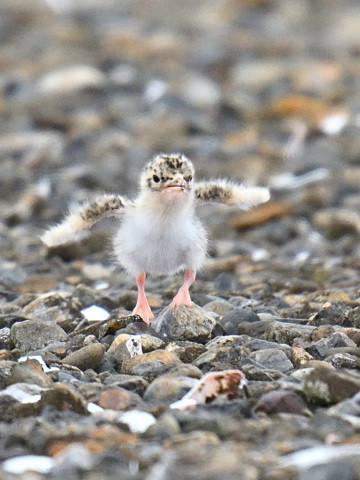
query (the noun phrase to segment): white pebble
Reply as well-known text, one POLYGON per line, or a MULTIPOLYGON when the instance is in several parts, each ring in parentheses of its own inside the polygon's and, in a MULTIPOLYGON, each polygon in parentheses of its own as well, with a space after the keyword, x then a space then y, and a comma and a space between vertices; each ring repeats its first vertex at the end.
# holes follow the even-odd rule
POLYGON ((41 78, 39 82, 39 88, 41 92, 45 94, 68 93, 81 90, 87 88, 97 88, 102 86, 105 81, 104 75, 97 69, 91 66, 85 65, 76 65, 48 73, 41 78))
POLYGON ((145 412, 137 410, 131 410, 124 413, 120 416, 120 421, 126 424, 129 428, 132 433, 142 433, 146 431, 150 426, 156 423, 156 419, 152 414, 145 412))
POLYGON ((349 122, 349 113, 345 112, 336 112, 329 115, 324 118, 321 122, 319 126, 322 132, 330 136, 339 134, 349 122))
POLYGON ((41 473, 48 473, 54 465, 54 460, 50 457, 46 456, 34 455, 26 455, 24 456, 14 457, 3 462, 2 467, 3 470, 11 474, 20 475, 28 471, 31 471, 41 473))
POLYGON ((145 89, 144 96, 146 100, 150 103, 156 102, 158 100, 166 93, 167 89, 167 85, 164 81, 155 79, 150 81, 147 85, 145 89))
POLYGON ((82 310, 81 311, 81 312, 87 320, 92 321, 99 321, 108 319, 110 316, 109 312, 108 312, 104 309, 101 307, 94 305, 91 306, 86 308, 82 310))

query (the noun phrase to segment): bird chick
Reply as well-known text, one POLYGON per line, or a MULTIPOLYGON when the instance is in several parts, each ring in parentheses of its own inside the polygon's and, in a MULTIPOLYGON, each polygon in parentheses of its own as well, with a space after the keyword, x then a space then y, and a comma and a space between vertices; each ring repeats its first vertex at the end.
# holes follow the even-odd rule
POLYGON ((132 314, 138 314, 147 323, 154 318, 145 293, 145 278, 147 273, 154 275, 170 275, 181 271, 185 271, 183 284, 171 303, 170 309, 180 305, 192 306, 189 289, 195 280, 196 272, 203 264, 207 249, 207 239, 205 231, 195 212, 196 205, 202 202, 218 202, 246 209, 266 201, 270 198, 269 189, 262 187, 247 187, 224 179, 198 183, 194 182, 194 168, 192 162, 182 154, 161 154, 145 165, 140 178, 140 191, 138 197, 133 201, 116 194, 107 194, 99 196, 81 206, 73 207, 63 221, 49 230, 42 236, 42 240, 49 248, 79 239, 82 231, 107 216, 122 216, 122 222, 113 240, 114 252, 119 262, 127 272, 135 276, 138 289, 138 299, 132 314))

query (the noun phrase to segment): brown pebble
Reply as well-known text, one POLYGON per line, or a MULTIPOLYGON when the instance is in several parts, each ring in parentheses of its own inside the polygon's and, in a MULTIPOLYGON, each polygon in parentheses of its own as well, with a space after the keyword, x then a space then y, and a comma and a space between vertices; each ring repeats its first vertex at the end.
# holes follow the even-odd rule
POLYGON ((114 387, 106 390, 101 393, 99 398, 98 405, 105 409, 120 410, 124 410, 128 408, 137 406, 142 403, 141 397, 135 393, 131 392, 120 387, 114 387))
POLYGON ((165 363, 165 364, 170 363, 180 363, 179 358, 172 352, 160 349, 147 353, 133 357, 123 363, 122 369, 122 373, 130 373, 133 367, 141 363, 159 361, 165 363))
POLYGON ((250 211, 243 212, 239 214, 237 214, 230 218, 228 225, 233 228, 241 229, 251 227, 263 223, 272 219, 282 217, 287 215, 291 212, 292 208, 291 204, 286 200, 278 200, 276 201, 270 201, 266 203, 254 208, 250 211))
POLYGON ((68 355, 64 358, 62 362, 66 364, 74 366, 82 370, 91 369, 96 369, 99 365, 105 351, 105 346, 99 343, 95 343, 86 346, 68 355))
POLYGON ((295 368, 303 368, 307 366, 309 361, 314 359, 313 358, 308 352, 306 352, 304 348, 299 347, 295 347, 293 346, 291 350, 291 360, 295 368))
POLYGON ((311 339, 314 343, 315 342, 323 338, 325 338, 335 332, 335 330, 333 326, 329 325, 322 325, 314 329, 311 335, 311 339))

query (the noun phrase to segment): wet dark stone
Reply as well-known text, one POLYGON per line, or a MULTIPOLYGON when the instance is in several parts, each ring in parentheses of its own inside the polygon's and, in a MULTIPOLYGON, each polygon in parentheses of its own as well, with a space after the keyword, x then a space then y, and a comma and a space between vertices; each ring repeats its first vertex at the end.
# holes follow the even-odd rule
POLYGON ((294 392, 285 390, 278 390, 267 393, 260 397, 254 408, 254 412, 265 412, 266 414, 289 413, 299 415, 307 415, 310 413, 308 409, 306 404, 301 397, 294 392))
POLYGON ((255 313, 241 308, 237 308, 229 312, 224 315, 219 322, 224 329, 226 334, 238 334, 238 328, 239 324, 244 322, 251 323, 255 322, 260 321, 259 316, 255 313))
POLYGON ((346 347, 357 349, 356 343, 351 340, 347 335, 341 332, 335 332, 325 338, 323 338, 306 348, 306 351, 311 354, 315 358, 322 359, 330 355, 333 349, 337 348, 346 347))
POLYGON ((351 322, 349 317, 351 310, 349 307, 340 302, 331 305, 331 306, 324 308, 317 313, 309 322, 310 325, 320 326, 321 325, 340 325, 346 327, 351 327, 351 322))

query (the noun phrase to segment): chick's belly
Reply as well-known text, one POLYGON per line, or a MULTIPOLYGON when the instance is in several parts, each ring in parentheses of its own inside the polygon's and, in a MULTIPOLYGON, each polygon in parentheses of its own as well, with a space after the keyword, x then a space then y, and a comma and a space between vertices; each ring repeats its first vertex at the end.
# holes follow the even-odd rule
POLYGON ((144 236, 134 235, 130 242, 120 232, 114 241, 115 253, 120 263, 128 272, 137 275, 140 271, 145 271, 153 275, 163 275, 172 274, 187 268, 199 268, 204 260, 206 247, 203 240, 198 238, 188 238, 183 236, 176 238, 166 235, 155 235, 154 233, 144 236))

